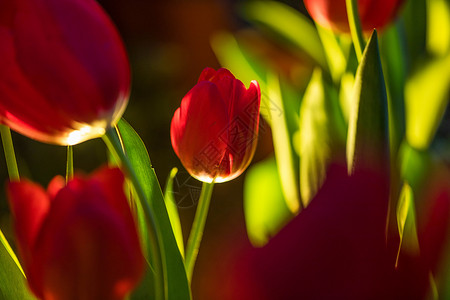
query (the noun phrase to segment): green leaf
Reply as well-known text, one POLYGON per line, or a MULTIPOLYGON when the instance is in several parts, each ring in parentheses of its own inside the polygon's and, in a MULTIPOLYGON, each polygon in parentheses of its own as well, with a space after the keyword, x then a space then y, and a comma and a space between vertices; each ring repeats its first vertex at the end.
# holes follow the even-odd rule
POLYGON ((282 99, 282 95, 279 78, 274 74, 270 73, 268 76, 268 90, 269 108, 273 141, 275 155, 281 180, 281 185, 285 200, 288 207, 293 213, 297 213, 300 209, 300 200, 297 182, 297 176, 295 172, 296 168, 294 162, 294 155, 291 140, 291 135, 289 131, 284 104, 282 99))
MULTIPOLYGON (((174 236, 161 189, 154 170, 151 165, 150 159, 144 144, 134 129, 123 119, 118 122, 118 127, 125 151, 135 171, 147 197, 150 206, 155 212, 157 229, 162 237, 162 246, 163 265, 167 272, 166 276, 168 299, 191 299, 189 284, 187 279, 183 260, 179 250, 174 236)), ((142 213, 137 215, 140 223, 145 222, 142 213)), ((137 205, 138 211, 143 209, 137 205)))
POLYGON ((410 145, 418 149, 424 150, 429 147, 436 133, 438 127, 442 119, 449 101, 450 79, 450 53, 446 57, 434 60, 414 74, 407 82, 405 89, 406 128, 406 136, 410 145))
POLYGON ((288 208, 284 199, 281 187, 280 180, 275 159, 273 157, 263 161, 259 162, 250 167, 245 176, 244 189, 244 209, 246 225, 249 238, 253 245, 258 246, 262 246, 266 244, 270 238, 276 234, 293 216, 288 208))
POLYGON ((337 147, 343 147, 346 134, 345 122, 340 111, 337 97, 332 97, 332 88, 324 83, 324 79, 320 69, 316 69, 312 77, 304 95, 300 110, 299 148, 300 162, 300 189, 302 202, 305 208, 315 195, 321 186, 326 176, 327 165, 333 154, 341 152, 337 147))
POLYGON ((236 39, 231 33, 225 32, 221 32, 212 37, 211 45, 221 65, 233 71, 233 74, 243 82, 250 82, 253 80, 257 80, 261 87, 265 86, 266 71, 262 68, 257 66, 245 53, 241 48, 236 39))
MULTIPOLYGON (((439 300, 439 293, 435 278, 434 277, 432 271, 429 271, 429 289, 428 294, 426 299, 435 300, 439 300)), ((446 297, 441 298, 444 299, 446 299, 446 297)))
POLYGON ((154 298, 154 286, 152 272, 153 272, 149 264, 146 264, 144 277, 141 281, 140 283, 131 294, 129 297, 129 300, 139 300, 152 299, 153 296, 154 298))
POLYGON ((175 236, 177 243, 179 249, 182 256, 184 257, 185 253, 184 247, 184 243, 182 231, 177 205, 173 196, 173 181, 178 171, 178 168, 173 168, 170 173, 168 178, 164 195, 165 197, 165 201, 166 207, 169 217, 173 232, 175 236))
POLYGON ((430 153, 426 150, 419 150, 412 147, 405 141, 401 144, 399 155, 401 178, 406 181, 415 190, 421 188, 427 177, 432 167, 432 158, 430 153))
POLYGON ((419 255, 419 245, 417 232, 416 225, 416 219, 414 199, 413 193, 411 187, 406 183, 404 183, 400 196, 397 207, 397 221, 400 240, 396 264, 397 266, 398 264, 399 255, 401 250, 405 251, 411 255, 419 255))
POLYGON ((317 30, 321 40, 326 56, 330 71, 333 81, 338 83, 340 79, 345 71, 347 66, 347 61, 346 56, 339 43, 333 31, 323 27, 317 24, 317 30))
POLYGON ((367 168, 379 170, 381 168, 385 170, 389 170, 389 150, 388 119, 387 98, 378 45, 377 33, 374 31, 365 48, 362 59, 357 71, 349 119, 349 123, 347 141, 347 161, 349 173, 353 173, 356 169, 363 168, 367 168))
POLYGON ((349 119, 352 101, 353 90, 355 79, 353 74, 349 72, 343 74, 341 78, 339 94, 339 102, 344 119, 347 124, 349 119))
POLYGON ((423 57, 426 51, 427 17, 427 13, 426 0, 416 0, 412 1, 406 1, 402 9, 401 23, 403 27, 402 31, 402 35, 406 40, 408 57, 407 55, 408 64, 411 68, 422 57, 423 57))
POLYGON ((427 31, 426 35, 427 39, 427 50, 434 55, 439 56, 443 56, 449 52, 450 48, 450 4, 448 0, 427 0, 427 31))
POLYGON ((285 39, 305 52, 319 64, 323 69, 328 70, 327 62, 325 56, 324 50, 315 27, 308 17, 288 6, 280 2, 272 1, 253 1, 243 4, 242 9, 244 18, 258 25, 262 25, 285 39))
POLYGON ((400 27, 398 23, 393 26, 389 27, 383 34, 381 38, 380 45, 382 56, 382 60, 383 68, 386 80, 389 110, 389 130, 391 154, 392 155, 396 156, 405 134, 405 125, 404 90, 406 78, 406 59, 407 55, 405 42, 401 35, 400 27))
POLYGON ((0 299, 11 300, 27 300, 36 299, 31 293, 28 288, 24 274, 19 262, 18 261, 16 256, 12 250, 2 232, 0 230, 0 299))

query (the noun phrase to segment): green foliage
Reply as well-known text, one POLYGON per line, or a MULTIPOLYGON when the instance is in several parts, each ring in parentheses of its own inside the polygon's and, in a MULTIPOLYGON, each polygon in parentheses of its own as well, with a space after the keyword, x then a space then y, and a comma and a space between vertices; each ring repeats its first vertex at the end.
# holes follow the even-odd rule
MULTIPOLYGON (((160 234, 162 238, 161 249, 163 261, 163 267, 167 270, 166 279, 167 287, 166 285, 167 299, 190 299, 190 290, 186 274, 182 257, 178 248, 176 240, 174 236, 161 189, 154 170, 151 165, 150 160, 145 145, 135 131, 127 122, 122 119, 118 124, 118 127, 125 151, 142 186, 149 202, 150 207, 155 211, 157 230, 160 234)), ((138 214, 138 219, 141 228, 146 227, 145 220, 142 212, 138 214)), ((138 205, 137 206, 138 211, 143 209, 138 205)), ((143 299, 139 297, 132 299, 143 299)))
POLYGON ((25 277, 16 256, 12 250, 2 232, 0 230, 0 299, 9 300, 27 300, 36 299, 31 293, 28 288, 25 277))
POLYGON ((378 40, 376 31, 374 31, 365 48, 362 59, 357 71, 352 99, 347 140, 347 160, 349 173, 362 166, 378 169, 384 166, 388 170, 389 154, 388 117, 387 98, 378 45, 378 40))
POLYGON ((276 234, 289 219, 293 216, 286 204, 283 195, 277 166, 274 158, 271 158, 257 163, 250 167, 246 175, 244 185, 244 208, 247 230, 251 243, 256 246, 262 246, 266 244, 270 237, 276 234))
POLYGON ((426 51, 427 18, 426 0, 414 0, 410 1, 405 1, 401 18, 402 34, 406 41, 408 57, 407 55, 408 70, 413 69, 415 64, 422 58, 426 51))
POLYGON ((413 192, 410 186, 406 183, 404 183, 400 196, 397 207, 397 219, 398 229, 400 240, 396 264, 397 266, 400 253, 401 249, 411 255, 419 255, 419 245, 417 232, 416 225, 416 215, 415 210, 414 197, 413 192))
POLYGON ((404 90, 407 70, 406 61, 407 54, 405 41, 401 33, 400 26, 398 23, 383 32, 380 41, 380 47, 383 69, 386 81, 389 111, 389 124, 390 150, 392 156, 396 157, 401 142, 404 138, 405 132, 405 125, 404 90))
POLYGON ((406 137, 410 145, 418 149, 424 150, 428 148, 432 142, 449 101, 450 81, 450 53, 446 57, 433 60, 424 67, 418 70, 407 82, 405 89, 406 129, 406 137))
POLYGON ((337 96, 333 98, 332 89, 325 83, 320 69, 316 69, 311 79, 303 98, 300 110, 300 123, 298 147, 300 158, 300 188, 302 203, 306 207, 315 195, 322 184, 326 176, 327 166, 333 155, 336 157, 337 153, 341 152, 345 141, 346 133, 346 126, 339 107, 337 96))
POLYGON ((444 56, 449 52, 450 48, 450 4, 448 0, 427 0, 427 30, 426 34, 427 40, 427 48, 428 52, 436 56, 444 56))
POLYGON ((178 168, 173 168, 170 173, 168 178, 164 194, 165 201, 166 207, 172 228, 173 232, 175 236, 178 247, 182 256, 184 257, 184 243, 181 225, 177 206, 175 200, 173 196, 173 181, 178 171, 178 168))
POLYGON ((291 135, 288 127, 287 118, 287 112, 284 103, 279 78, 274 74, 270 74, 268 77, 268 91, 269 107, 274 148, 275 155, 278 167, 278 172, 280 175, 282 191, 288 207, 293 213, 297 213, 300 208, 300 200, 297 182, 297 176, 294 161, 294 153, 292 146, 291 135))
POLYGON ((334 82, 338 83, 340 79, 345 71, 347 66, 347 61, 346 57, 348 53, 345 54, 342 47, 339 42, 336 35, 330 30, 317 25, 317 30, 324 48, 325 53, 330 72, 334 82))
POLYGON ((316 29, 309 19, 297 11, 286 5, 279 2, 271 1, 253 1, 244 4, 242 8, 244 17, 257 25, 261 25, 283 38, 302 50, 317 62, 323 69, 328 70, 325 54, 316 29))

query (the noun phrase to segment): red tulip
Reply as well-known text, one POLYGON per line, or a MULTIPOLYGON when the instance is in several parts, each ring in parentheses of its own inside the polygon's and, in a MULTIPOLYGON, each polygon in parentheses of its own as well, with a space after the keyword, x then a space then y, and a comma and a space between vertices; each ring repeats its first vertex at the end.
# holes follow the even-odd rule
POLYGON ((122 42, 112 22, 95 0, 3 0, 0 15, 0 122, 7 125, 19 133, 40 141, 64 145, 75 144, 104 134, 106 128, 115 124, 122 115, 128 100, 130 84, 129 62, 122 42))
MULTIPOLYGON (((320 25, 333 30, 343 32, 348 32, 350 31, 349 27, 345 0, 304 0, 304 4, 312 18, 320 25)), ((362 27, 365 32, 371 32, 374 28, 381 29, 391 21, 395 16, 403 0, 358 0, 358 8, 361 21, 362 27)))
POLYGON ((430 273, 443 288, 448 281, 438 275, 448 275, 447 267, 450 259, 448 248, 450 241, 450 202, 449 169, 432 174, 425 184, 427 191, 418 195, 417 204, 422 203, 422 210, 418 210, 417 226, 420 251, 419 255, 401 251, 398 268, 394 265, 399 244, 398 237, 390 236, 386 237, 386 222, 389 198, 389 185, 383 173, 376 170, 360 169, 351 176, 347 175, 347 165, 332 163, 329 168, 325 182, 309 206, 289 223, 262 248, 254 248, 236 232, 232 232, 233 239, 227 245, 222 243, 219 253, 210 258, 220 260, 219 267, 205 264, 206 271, 213 272, 216 277, 203 276, 209 285, 207 291, 224 290, 215 300, 288 299, 343 299, 347 300, 374 299, 396 300, 401 299, 429 299, 430 273))
POLYGON ((250 163, 256 149, 258 132, 260 100, 261 96, 259 86, 256 81, 252 81, 248 89, 226 69, 215 70, 207 67, 201 74, 197 84, 189 91, 183 99, 180 106, 175 112, 171 125, 171 139, 174 150, 187 170, 193 177, 206 182, 222 182, 231 180, 240 175, 250 163))
POLYGON ((42 187, 26 180, 8 183, 8 194, 13 216, 19 252, 22 260, 29 284, 32 290, 40 299, 59 300, 81 299, 85 300, 110 299, 123 299, 136 285, 143 274, 143 258, 135 225, 124 192, 124 176, 119 169, 104 169, 99 171, 89 178, 76 177, 64 187, 64 180, 58 176, 50 183, 47 193, 42 187))

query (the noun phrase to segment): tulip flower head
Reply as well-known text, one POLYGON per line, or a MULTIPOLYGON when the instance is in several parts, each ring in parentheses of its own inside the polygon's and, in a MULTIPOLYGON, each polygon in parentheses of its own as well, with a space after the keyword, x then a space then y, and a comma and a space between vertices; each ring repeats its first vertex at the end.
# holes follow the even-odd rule
MULTIPOLYGON (((346 0, 304 0, 304 4, 312 18, 319 24, 324 27, 340 32, 350 32, 346 8, 346 0)), ((362 28, 366 32, 372 32, 374 28, 381 29, 391 21, 392 21, 404 0, 358 0, 358 7, 362 28)))
POLYGON ((256 81, 252 81, 248 89, 229 71, 223 68, 216 71, 207 67, 201 74, 197 84, 190 90, 182 100, 180 107, 175 112, 171 125, 171 141, 175 152, 188 172, 194 177, 201 181, 208 182, 223 182, 231 180, 240 175, 248 166, 255 152, 258 134, 260 101, 261 95, 259 86, 256 81))
POLYGON ((120 170, 104 168, 89 178, 76 177, 65 186, 62 177, 56 177, 50 184, 47 192, 38 185, 26 180, 9 183, 8 194, 14 221, 18 247, 30 288, 39 299, 50 300, 90 299, 121 300, 135 287, 142 277, 144 262, 134 221, 124 193, 124 176, 120 170))
POLYGON ((122 42, 117 31, 108 17, 95 0, 3 0, 0 15, 0 122, 28 137, 44 142, 65 145, 73 145, 104 134, 106 128, 115 125, 125 110, 128 100, 130 85, 130 73, 128 59, 122 42))

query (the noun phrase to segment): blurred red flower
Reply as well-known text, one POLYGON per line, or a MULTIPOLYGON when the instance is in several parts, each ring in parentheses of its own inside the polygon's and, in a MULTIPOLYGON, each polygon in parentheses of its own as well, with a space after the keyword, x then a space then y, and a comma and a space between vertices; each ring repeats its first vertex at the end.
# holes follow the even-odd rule
POLYGON ((253 157, 257 144, 260 102, 261 97, 259 85, 256 81, 252 81, 248 89, 226 69, 215 70, 207 67, 201 74, 197 84, 192 88, 182 100, 181 105, 175 112, 171 125, 171 139, 174 150, 184 166, 193 177, 206 182, 222 182, 232 180, 241 174, 247 167, 253 157))
MULTIPOLYGON (((324 27, 337 31, 344 32, 348 32, 350 31, 349 27, 345 0, 304 0, 304 4, 312 18, 319 24, 324 27)), ((394 19, 399 8, 403 2, 403 0, 358 0, 358 8, 362 27, 365 32, 372 32, 374 28, 381 29, 391 21, 394 19)))
POLYGON ((308 207, 297 216, 288 224, 262 248, 254 248, 244 239, 235 233, 230 240, 220 246, 216 256, 209 259, 219 261, 214 265, 205 264, 208 272, 215 274, 214 278, 207 278, 211 291, 221 291, 215 299, 225 300, 256 299, 260 300, 285 299, 356 299, 417 300, 428 299, 430 288, 430 274, 434 275, 437 283, 446 286, 448 279, 438 277, 449 263, 450 256, 447 249, 450 245, 450 187, 448 181, 450 174, 448 170, 431 175, 425 191, 416 196, 423 209, 418 212, 417 225, 420 250, 419 255, 402 251, 397 270, 394 265, 399 243, 398 237, 390 236, 386 239, 386 220, 388 208, 389 186, 385 176, 381 172, 370 170, 359 170, 351 176, 347 176, 347 167, 343 164, 334 164, 329 167, 326 181, 308 207), (228 254, 235 252, 232 257, 228 254))
POLYGON ((128 101, 130 82, 129 62, 122 42, 116 29, 109 18, 95 0, 4 0, 0 14, 0 121, 19 133, 40 141, 65 145, 78 143, 104 134, 106 128, 116 123, 125 109, 128 101))
POLYGON ((8 183, 8 195, 13 216, 19 251, 31 290, 41 299, 63 300, 74 299, 92 300, 96 299, 122 299, 137 285, 143 274, 144 262, 134 221, 124 193, 124 176, 120 170, 103 168, 89 178, 76 177, 65 186, 62 177, 56 177, 49 185, 47 193, 42 187, 27 180, 8 183))

